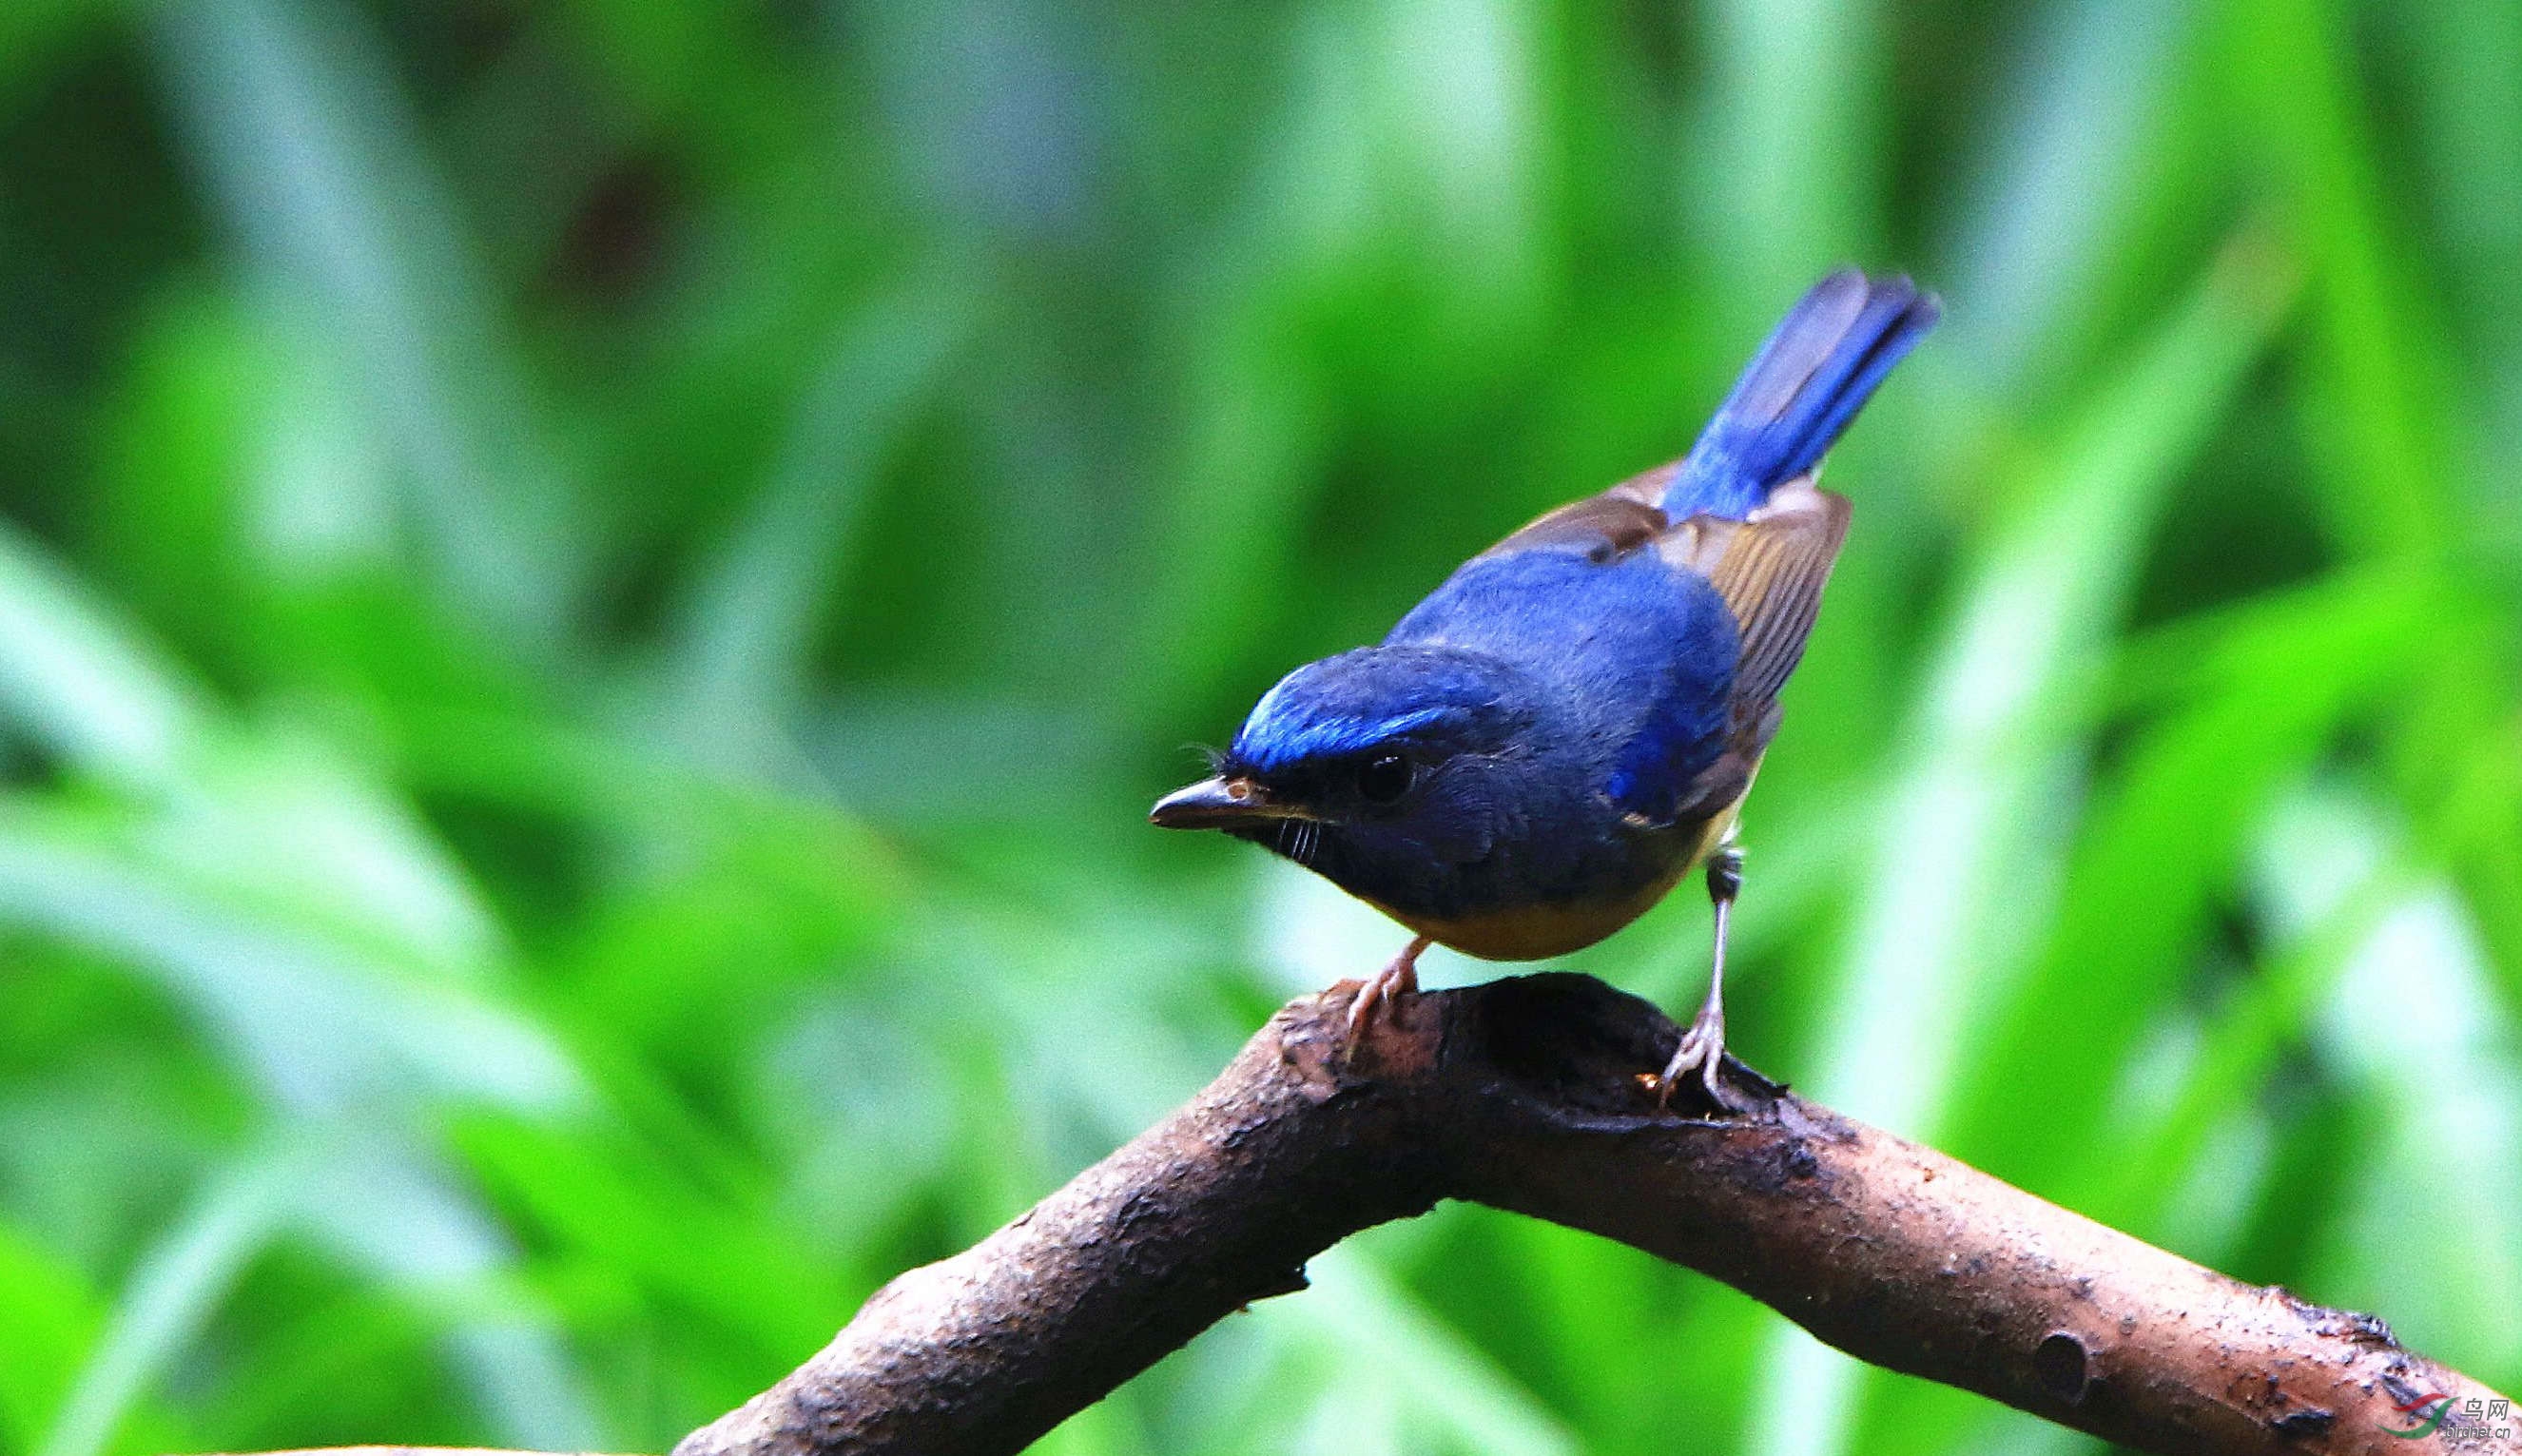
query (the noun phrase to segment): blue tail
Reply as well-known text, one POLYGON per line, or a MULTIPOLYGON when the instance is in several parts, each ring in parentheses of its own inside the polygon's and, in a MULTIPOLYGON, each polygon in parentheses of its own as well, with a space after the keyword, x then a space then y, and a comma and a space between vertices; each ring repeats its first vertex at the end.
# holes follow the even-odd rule
POLYGON ((1879 282, 1846 267, 1823 278, 1792 308, 1740 378, 1666 488, 1661 506, 1673 518, 1705 513, 1740 520, 1765 500, 1773 489, 1814 468, 1895 363, 1932 328, 1939 315, 1939 302, 1901 276, 1879 282))

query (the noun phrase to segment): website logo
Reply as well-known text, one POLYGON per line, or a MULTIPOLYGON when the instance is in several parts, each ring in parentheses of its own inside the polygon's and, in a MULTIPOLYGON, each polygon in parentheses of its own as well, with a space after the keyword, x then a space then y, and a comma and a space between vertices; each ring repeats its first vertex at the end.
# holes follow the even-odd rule
POLYGON ((2415 1440, 2443 1432, 2472 1432, 2500 1438, 2510 1438, 2514 1429, 2509 1423, 2512 1403, 2506 1397, 2487 1401, 2477 1396, 2459 1402, 2445 1392, 2428 1392, 2397 1404, 2392 1408, 2409 1423, 2405 1427, 2381 1426, 2376 1429, 2398 1438, 2415 1440))
POLYGON ((2404 1429, 2385 1426, 2377 1428, 2384 1433, 2401 1438, 2417 1439, 2431 1434, 2440 1428, 2453 1403, 2450 1395, 2438 1392, 2417 1396, 2393 1407, 2415 1424, 2404 1429))

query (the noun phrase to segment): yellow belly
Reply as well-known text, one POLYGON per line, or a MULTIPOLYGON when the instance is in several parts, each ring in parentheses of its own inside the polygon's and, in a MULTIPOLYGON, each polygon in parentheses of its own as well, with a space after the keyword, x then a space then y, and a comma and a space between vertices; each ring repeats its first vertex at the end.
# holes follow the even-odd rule
POLYGON ((1534 961, 1564 955, 1590 946, 1627 925, 1661 900, 1684 874, 1700 865, 1733 827, 1740 802, 1705 822, 1677 852, 1665 873, 1626 896, 1576 905, 1539 905, 1452 919, 1414 916, 1376 902, 1377 908, 1417 933, 1469 956, 1491 961, 1534 961))

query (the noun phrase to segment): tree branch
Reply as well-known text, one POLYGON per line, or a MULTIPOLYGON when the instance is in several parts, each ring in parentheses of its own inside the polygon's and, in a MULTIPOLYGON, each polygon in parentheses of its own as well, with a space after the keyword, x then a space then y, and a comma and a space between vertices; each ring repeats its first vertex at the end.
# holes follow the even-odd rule
MULTIPOLYGON (((2120 1443, 2159 1452, 2406 1452, 2426 1396, 2495 1399, 2480 1384, 2403 1348, 2380 1319, 2310 1305, 2281 1290, 2242 1285, 2036 1198, 1954 1161, 1795 1098, 1729 1062, 1761 1108, 1746 1119, 1706 1120, 1703 1106, 1658 1113, 1638 1078, 1669 1057, 1678 1030, 1652 1007, 1587 977, 1552 973, 1408 998, 1351 1053, 1343 1027, 1346 988, 1284 1007, 1215 1082, 1181 1109, 965 1253, 904 1274, 872 1297, 832 1343, 772 1388, 680 1442, 675 1456, 1011 1453, 1247 1302, 1302 1289, 1305 1260, 1352 1232, 1459 1197, 1604 1235, 1726 1281, 1859 1359, 1963 1387, 2120 1443)), ((2522 1451, 2522 1446, 2452 1419, 2436 1435, 2464 1449, 2522 1451)))
MULTIPOLYGON (((2383 1322, 2233 1281, 2043 1201, 1952 1160, 1793 1097, 1729 1059, 1727 1073, 1759 1106, 1751 1116, 1716 1120, 1705 1104, 1659 1112, 1639 1082, 1673 1052, 1679 1031, 1651 1006, 1585 976, 1544 974, 1407 998, 1353 1050, 1343 1024, 1355 983, 1290 1004, 1191 1103, 966 1252, 901 1276, 871 1297, 832 1343, 771 1388, 680 1442, 674 1456, 971 1456, 1014 1452, 1228 1314, 1257 1299, 1303 1290, 1305 1260, 1354 1231, 1464 1198, 1607 1236, 1730 1283, 1861 1360, 1960 1386, 2125 1445, 2162 1453, 2392 1453, 2428 1449, 2522 1453, 2522 1441, 2451 1417, 2410 1440, 2447 1398, 2452 1412, 2500 1398, 2478 1383, 2402 1347, 2383 1322)), ((341 1448, 325 1456, 457 1456, 383 1446, 341 1448)))

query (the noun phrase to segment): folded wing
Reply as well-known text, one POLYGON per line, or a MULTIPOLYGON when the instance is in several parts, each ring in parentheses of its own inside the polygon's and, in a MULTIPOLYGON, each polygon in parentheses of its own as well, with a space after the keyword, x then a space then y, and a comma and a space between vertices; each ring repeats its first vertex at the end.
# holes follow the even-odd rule
POLYGON ((1737 624, 1741 644, 1729 694, 1726 748, 1678 795, 1676 819, 1705 818, 1728 807, 1746 791, 1780 722, 1779 694, 1799 661, 1817 615, 1822 592, 1845 537, 1852 507, 1845 497, 1816 488, 1806 477, 1780 487, 1743 522, 1702 515, 1674 526, 1658 543, 1658 550, 1676 566, 1705 579, 1727 605, 1737 624))

